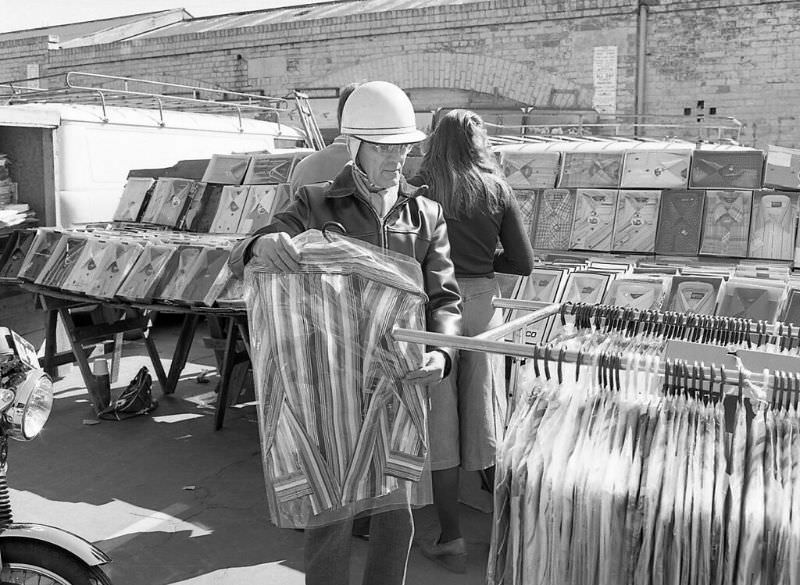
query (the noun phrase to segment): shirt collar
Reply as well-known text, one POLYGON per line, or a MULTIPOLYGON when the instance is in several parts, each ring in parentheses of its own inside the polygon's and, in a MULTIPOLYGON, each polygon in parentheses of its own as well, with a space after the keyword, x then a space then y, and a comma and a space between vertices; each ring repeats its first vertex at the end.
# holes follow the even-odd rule
POLYGON ((744 208, 742 198, 737 196, 737 197, 731 204, 722 199, 718 199, 713 211, 712 216, 713 221, 717 222, 727 215, 734 221, 738 223, 744 218, 744 208))
MULTIPOLYGON (((328 198, 338 198, 350 196, 358 192, 352 172, 352 161, 347 163, 340 173, 335 177, 325 196, 328 198)), ((401 174, 398 192, 398 202, 403 198, 411 198, 423 195, 427 192, 427 185, 416 187, 408 184, 404 177, 401 174)))

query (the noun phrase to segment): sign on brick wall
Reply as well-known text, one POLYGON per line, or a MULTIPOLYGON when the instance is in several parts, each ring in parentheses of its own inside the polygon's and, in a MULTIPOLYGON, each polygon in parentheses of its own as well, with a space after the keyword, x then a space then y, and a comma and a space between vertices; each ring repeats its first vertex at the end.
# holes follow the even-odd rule
POLYGON ((599 46, 594 48, 593 61, 593 78, 594 92, 592 105, 597 112, 603 114, 616 114, 617 86, 617 46, 599 46))

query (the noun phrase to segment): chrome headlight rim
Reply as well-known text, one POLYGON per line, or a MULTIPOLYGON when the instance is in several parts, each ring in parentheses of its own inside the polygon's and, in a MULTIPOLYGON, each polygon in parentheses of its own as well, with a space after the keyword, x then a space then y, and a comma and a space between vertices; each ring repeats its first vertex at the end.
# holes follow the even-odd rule
POLYGON ((32 440, 39 435, 51 412, 53 401, 53 391, 52 380, 44 371, 36 369, 27 373, 25 379, 16 387, 16 395, 12 405, 7 412, 7 416, 9 423, 8 434, 11 438, 22 441, 32 440), (38 420, 31 420, 32 414, 38 414, 38 420))

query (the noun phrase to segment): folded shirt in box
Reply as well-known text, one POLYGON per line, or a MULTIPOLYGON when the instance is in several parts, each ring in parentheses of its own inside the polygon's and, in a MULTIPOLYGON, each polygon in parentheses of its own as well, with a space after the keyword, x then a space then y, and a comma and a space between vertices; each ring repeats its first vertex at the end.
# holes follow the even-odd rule
POLYGON ((691 314, 715 315, 718 296, 724 280, 720 277, 673 276, 669 295, 664 306, 665 310, 691 314))
POLYGON ((619 188, 623 152, 564 152, 563 157, 562 171, 557 187, 562 188, 619 188))
POLYGON ((515 147, 515 151, 501 148, 497 149, 502 153, 502 167, 509 185, 514 189, 554 188, 560 171, 560 153, 551 151, 545 152, 537 152, 525 151, 523 147, 515 147))
POLYGON ((251 185, 248 190, 240 222, 236 231, 243 234, 251 233, 269 224, 271 220, 277 191, 277 185, 251 185))
POLYGON ((724 294, 719 311, 720 315, 757 321, 761 320, 771 322, 776 319, 780 301, 783 294, 783 287, 770 286, 770 281, 764 281, 763 285, 751 279, 741 282, 733 277, 726 285, 724 294))
POLYGON ((651 188, 655 189, 674 188, 686 188, 688 180, 691 151, 673 150, 635 150, 625 153, 620 184, 621 188, 634 189, 651 188))
POLYGON ((789 291, 788 301, 781 315, 781 320, 782 322, 794 325, 800 325, 800 289, 791 288, 789 291))
POLYGON ((762 173, 764 161, 763 152, 759 150, 711 150, 695 149, 692 154, 690 174, 690 187, 694 188, 717 189, 760 189, 762 185, 762 173))
MULTIPOLYGON (((518 300, 538 301, 551 303, 556 301, 562 282, 565 278, 565 271, 559 269, 535 268, 523 281, 514 298, 518 300)), ((538 321, 527 326, 523 336, 523 342, 533 344, 542 342, 552 322, 552 317, 538 321)), ((524 314, 520 310, 511 310, 510 321, 524 314)), ((513 334, 506 339, 513 340, 513 334)))
POLYGON ((165 267, 176 249, 174 246, 148 243, 141 252, 129 273, 117 291, 117 296, 130 301, 148 303, 152 301, 154 291, 163 276, 165 267))
POLYGON ((144 177, 131 177, 127 179, 120 201, 113 216, 114 221, 138 222, 146 206, 155 182, 154 178, 144 177))
POLYGON ((536 206, 538 198, 538 194, 535 190, 529 189, 516 189, 514 195, 520 208, 520 214, 526 234, 532 239, 535 227, 536 213, 536 206))
POLYGON ((88 238, 81 254, 77 261, 76 265, 62 285, 61 289, 82 294, 86 294, 94 282, 99 279, 102 263, 102 259, 106 252, 108 244, 108 241, 95 238, 88 238))
POLYGON ((288 153, 284 154, 259 154, 253 155, 248 169, 243 181, 244 184, 259 184, 259 185, 284 183, 288 182, 293 168, 297 161, 302 159, 305 155, 297 155, 293 153, 288 153))
POLYGON ((245 154, 236 154, 230 155, 214 154, 209 163, 202 178, 202 182, 230 185, 241 185, 250 164, 251 155, 245 154))
POLYGON ((699 251, 702 227, 702 222, 705 199, 705 191, 688 191, 664 190, 661 195, 661 202, 655 246, 655 253, 662 255, 697 255, 699 251))
POLYGON ((610 283, 603 302, 607 304, 639 310, 657 310, 661 308, 664 294, 664 283, 662 279, 618 278, 610 283))
POLYGON ((70 233, 64 233, 55 247, 51 256, 40 272, 35 281, 38 285, 59 289, 71 271, 75 266, 87 242, 86 234, 70 233))
POLYGON ((91 296, 112 300, 135 264, 144 247, 142 243, 118 240, 109 242, 103 257, 98 279, 92 282, 87 292, 91 296))
POLYGON ((54 251, 64 232, 60 229, 48 228, 38 228, 34 239, 28 250, 20 267, 17 276, 22 280, 31 281, 35 281, 45 265, 50 259, 54 251))
POLYGON ((747 255, 748 240, 751 212, 752 192, 740 190, 709 190, 706 194, 706 200, 703 232, 700 252, 704 254, 743 257, 747 255))
POLYGON ((754 194, 752 217, 749 242, 749 257, 779 260, 791 260, 794 254, 795 242, 795 229, 797 214, 797 194, 777 191, 761 191, 754 194))
POLYGON ((538 196, 537 215, 533 231, 532 244, 535 249, 565 249, 569 248, 570 235, 574 218, 575 192, 567 189, 545 189, 538 196))
POLYGON ((232 186, 226 185, 222 191, 219 205, 210 230, 213 233, 236 233, 243 213, 249 187, 247 186, 232 186))
POLYGON ((34 241, 36 236, 36 230, 16 230, 9 239, 9 243, 3 254, 3 264, 0 270, 0 278, 7 279, 17 279, 19 272, 28 252, 34 241))
POLYGON ((188 208, 184 217, 183 227, 190 231, 200 233, 209 233, 211 229, 221 201, 222 193, 224 186, 219 184, 205 184, 205 186, 198 190, 190 203, 188 208))
POLYGON ((767 151, 764 180, 765 185, 779 188, 800 189, 800 150, 770 145, 768 145, 767 151))
POLYGON ((192 304, 203 304, 208 293, 230 256, 230 249, 225 248, 205 247, 200 253, 197 260, 193 264, 191 271, 191 276, 186 286, 178 294, 178 300, 192 304))
POLYGON ((172 227, 176 227, 182 218, 198 186, 196 182, 188 179, 174 178, 158 178, 149 201, 141 219, 142 222, 172 227))
POLYGON ((574 218, 570 241, 570 248, 598 251, 610 251, 616 206, 617 190, 599 189, 578 189, 576 193, 576 201, 574 218))
POLYGON ((203 249, 202 245, 187 244, 179 246, 166 268, 162 282, 161 290, 155 293, 154 298, 166 301, 180 301, 182 292, 187 286, 193 275, 193 267, 203 249))
POLYGON ((617 208, 612 241, 612 250, 619 252, 635 252, 648 253, 653 252, 655 244, 656 230, 660 197, 660 191, 654 190, 619 190, 617 208))

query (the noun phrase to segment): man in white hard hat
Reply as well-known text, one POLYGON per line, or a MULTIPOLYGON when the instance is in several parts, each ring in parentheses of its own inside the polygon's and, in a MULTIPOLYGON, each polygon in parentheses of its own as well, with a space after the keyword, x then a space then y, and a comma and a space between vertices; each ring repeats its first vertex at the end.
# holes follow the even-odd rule
MULTIPOLYGON (((232 252, 230 264, 235 274, 242 275, 246 262, 256 262, 275 271, 294 272, 298 267, 298 252, 290 238, 309 229, 322 229, 333 224, 350 236, 380 247, 412 257, 420 264, 428 301, 426 305, 426 326, 429 331, 458 335, 461 325, 461 301, 455 279, 443 213, 439 204, 424 197, 426 188, 409 187, 400 173, 411 146, 426 137, 417 128, 412 104, 403 91, 391 83, 376 81, 362 84, 349 96, 342 114, 341 127, 352 161, 330 182, 307 185, 300 188, 288 210, 276 215, 272 223, 237 245, 232 252)), ((403 585, 413 534, 413 523, 409 501, 392 502, 391 492, 372 514, 368 555, 363 583, 367 585, 403 585)), ((350 585, 349 573, 352 518, 315 528, 307 528, 305 550, 307 585, 350 585)), ((453 356, 452 348, 427 347, 423 365, 404 379, 423 384, 436 383, 448 374, 453 356)), ((430 501, 412 502, 422 505, 430 501)))

